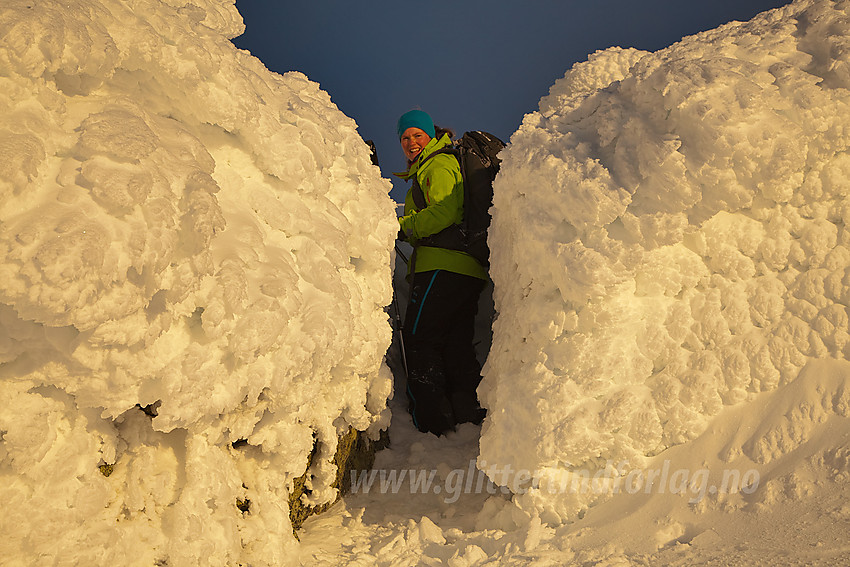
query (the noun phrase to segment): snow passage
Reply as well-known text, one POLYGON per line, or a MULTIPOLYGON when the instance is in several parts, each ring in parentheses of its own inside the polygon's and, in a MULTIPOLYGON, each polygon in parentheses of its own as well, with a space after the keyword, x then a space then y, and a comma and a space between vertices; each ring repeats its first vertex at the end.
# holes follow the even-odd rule
POLYGON ((381 360, 392 337, 383 307, 389 303, 394 207, 353 121, 340 113, 318 86, 299 73, 276 75, 227 41, 242 31, 241 19, 230 0, 83 0, 5 1, 0 16, 0 529, 0 557, 14 565, 451 565, 672 565, 783 562, 848 564, 850 524, 850 322, 850 0, 806 0, 690 38, 654 54, 612 47, 573 67, 512 136, 497 183, 491 243, 497 317, 481 395, 490 412, 482 429, 467 424, 444 440, 415 432, 396 396, 390 448, 379 454, 374 476, 357 475, 358 492, 305 524, 299 544, 292 535, 286 504, 292 479, 304 472, 314 441, 320 449, 310 468, 313 503, 329 501, 336 436, 351 426, 375 434, 389 425, 390 372, 381 360))

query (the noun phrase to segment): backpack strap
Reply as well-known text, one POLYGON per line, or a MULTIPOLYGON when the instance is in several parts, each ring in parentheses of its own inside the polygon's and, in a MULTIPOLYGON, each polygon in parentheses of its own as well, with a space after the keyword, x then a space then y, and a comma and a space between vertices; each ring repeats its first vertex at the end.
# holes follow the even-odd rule
MULTIPOLYGON (((427 205, 424 193, 418 181, 418 177, 414 175, 411 195, 418 210, 424 209, 427 205)), ((444 154, 451 154, 458 158, 461 168, 461 175, 463 175, 462 167, 463 167, 462 161, 459 158, 459 154, 457 149, 453 147, 445 147, 430 154, 423 159, 419 165, 420 168, 429 160, 437 155, 444 154)))
POLYGON ((411 190, 411 194, 412 198, 417 210, 423 210, 427 205, 424 194, 418 181, 417 177, 414 174, 413 182, 411 190))

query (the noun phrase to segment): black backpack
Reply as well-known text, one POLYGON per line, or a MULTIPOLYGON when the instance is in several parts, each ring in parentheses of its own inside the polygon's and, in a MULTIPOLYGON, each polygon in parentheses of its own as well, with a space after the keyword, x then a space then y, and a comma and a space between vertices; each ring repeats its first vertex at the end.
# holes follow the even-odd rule
MULTIPOLYGON (((491 219, 489 210, 492 205, 493 191, 493 181, 499 169, 501 160, 496 156, 506 146, 499 138, 486 132, 478 131, 471 131, 466 133, 451 146, 438 150, 427 157, 422 163, 439 154, 452 154, 458 159, 464 186, 464 211, 462 223, 453 225, 435 234, 419 240, 416 244, 463 251, 471 255, 484 267, 489 267, 489 248, 487 242, 487 232, 491 219)), ((414 177, 412 196, 415 205, 420 210, 426 207, 425 195, 414 177)))

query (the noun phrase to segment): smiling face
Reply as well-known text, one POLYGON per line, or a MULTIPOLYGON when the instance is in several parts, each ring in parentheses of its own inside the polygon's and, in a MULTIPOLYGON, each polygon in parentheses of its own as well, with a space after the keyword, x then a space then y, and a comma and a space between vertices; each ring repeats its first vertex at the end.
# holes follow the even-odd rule
POLYGON ((401 142, 402 148, 408 160, 413 161, 432 138, 421 129, 416 127, 410 127, 402 133, 401 142))

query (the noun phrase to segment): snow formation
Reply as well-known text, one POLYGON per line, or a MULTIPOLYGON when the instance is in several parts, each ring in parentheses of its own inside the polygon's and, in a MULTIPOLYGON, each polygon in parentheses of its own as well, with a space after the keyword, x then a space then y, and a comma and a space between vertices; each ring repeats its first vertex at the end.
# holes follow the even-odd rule
POLYGON ((0 557, 23 564, 134 564, 191 565, 280 564, 293 544, 287 500, 291 480, 304 472, 315 441, 319 449, 311 469, 312 504, 334 498, 332 458, 338 435, 352 427, 375 434, 387 424, 391 377, 382 360, 391 336, 384 309, 391 297, 390 251, 397 226, 387 180, 382 179, 352 121, 335 107, 326 93, 300 73, 276 75, 228 41, 244 30, 233 0, 88 0, 52 1, 6 0, 0 13, 0 465, 0 557))
MULTIPOLYGON (((848 307, 850 303, 850 23, 850 1, 801 0, 743 23, 734 22, 687 39, 656 53, 616 48, 598 52, 566 73, 512 137, 496 182, 491 242, 496 311, 493 346, 479 393, 490 412, 481 434, 479 468, 524 472, 492 476, 493 480, 524 492, 515 502, 554 523, 571 520, 613 490, 618 479, 649 465, 653 456, 698 437, 725 407, 752 403, 760 394, 790 387, 813 360, 845 360, 850 354, 848 307), (606 479, 612 484, 599 491, 560 490, 582 474, 606 479)), ((743 454, 753 466, 777 460, 805 442, 811 429, 833 415, 850 417, 846 367, 840 380, 813 381, 819 394, 789 407, 787 420, 725 449, 724 465, 743 454)))
POLYGON ((290 482, 304 471, 315 440, 320 448, 310 471, 313 503, 329 501, 336 436, 351 426, 374 433, 388 423, 389 372, 381 361, 391 336, 383 306, 389 303, 394 204, 354 125, 302 74, 275 75, 227 41, 243 28, 230 0, 71 0, 63 2, 7 0, 0 14, 0 533, 0 557, 12 565, 341 565, 657 565, 787 563, 847 564, 850 484, 850 232, 850 0, 806 0, 690 38, 654 54, 612 47, 571 68, 510 140, 497 183, 490 248, 498 318, 480 395, 490 411, 481 431, 469 423, 445 439, 417 433, 404 414, 403 399, 393 400, 392 447, 378 454, 375 471, 400 481, 363 488, 304 526, 299 545, 292 537, 286 504, 290 482))

